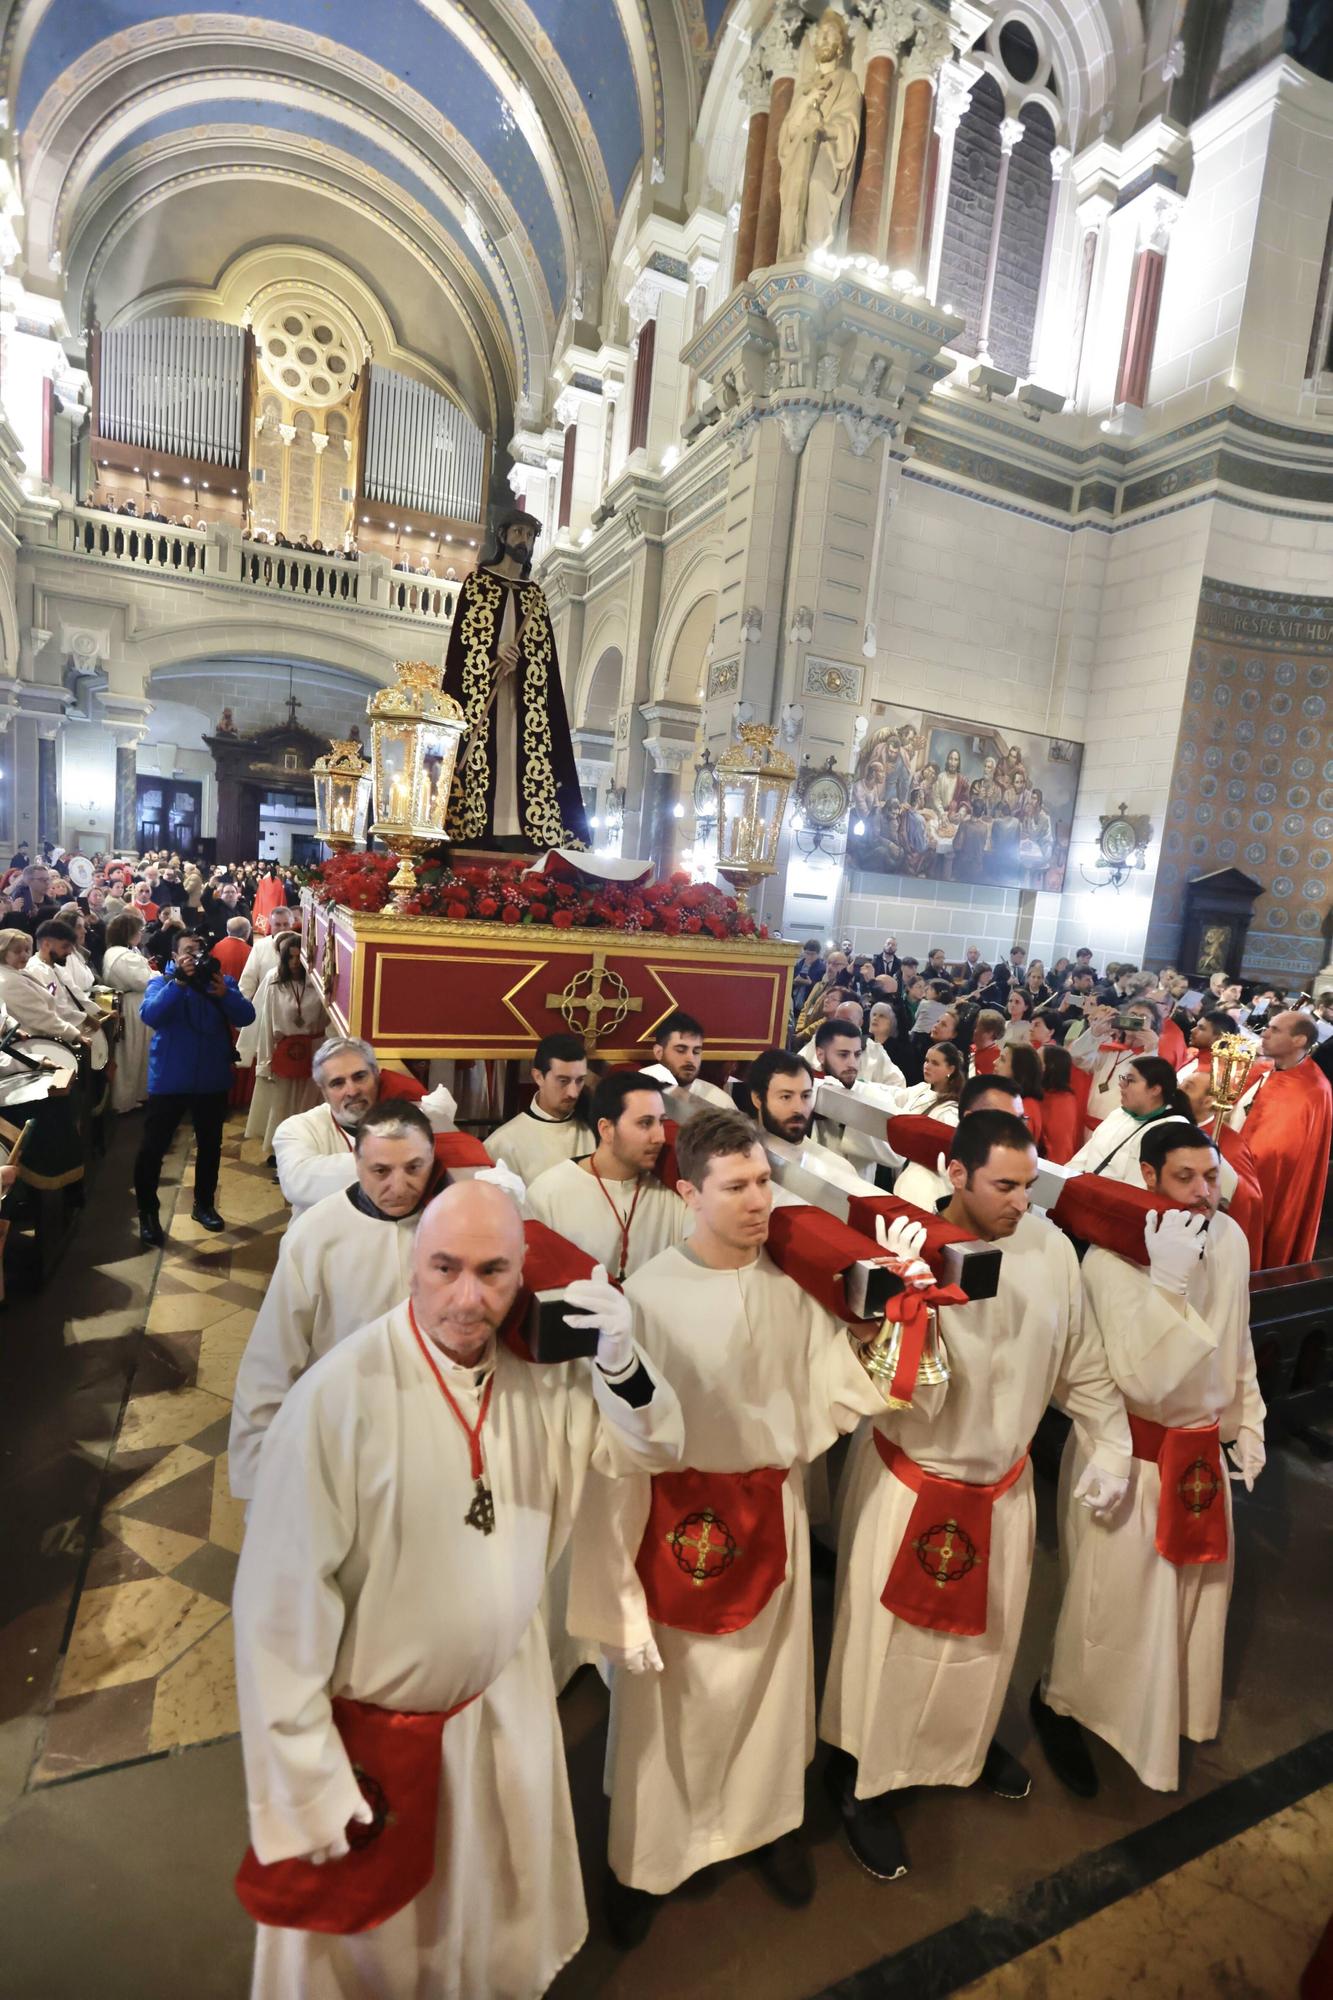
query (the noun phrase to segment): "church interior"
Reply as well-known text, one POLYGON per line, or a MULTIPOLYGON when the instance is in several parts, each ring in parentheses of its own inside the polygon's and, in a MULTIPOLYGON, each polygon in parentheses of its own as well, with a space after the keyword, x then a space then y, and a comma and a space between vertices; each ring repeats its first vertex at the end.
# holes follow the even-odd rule
POLYGON ((1333 5, 1328 0, 0 0, 0 2000, 1329 2000, 1333 1996, 1333 5), (508 1476, 542 1520, 536 1595, 478 1680, 368 1672, 377 1561, 401 1565, 400 1604, 421 1585, 368 1527, 382 1435, 345 1468, 346 1534, 318 1582, 350 1620, 301 1711, 445 1714, 440 1834, 415 1888, 357 1926, 338 1902, 411 1815, 262 1800, 282 1647, 314 1643, 280 1606, 302 1543, 299 1422, 331 1423, 362 1329, 409 1322, 474 1497, 442 1630, 485 1618, 477 1551, 505 1520, 508 1476), (722 1159, 763 1165, 755 1258, 856 1360, 862 1404, 776 1470, 784 1552, 768 1588, 795 1611, 781 1670, 755 1664, 769 1603, 691 1626, 661 1615, 642 1515, 612 1615, 611 1556, 647 1480, 689 1511, 666 1536, 694 1602, 758 1548, 705 1479, 760 1481, 777 1459, 710 1444, 654 1316, 652 1268, 732 1241, 707 1204, 722 1159), (932 1339, 956 1411, 970 1325, 1036 1339, 1014 1229, 1069 1260, 1071 1302, 1036 1288, 1068 1345, 994 1469, 927 1440, 932 1339), (504 1209, 526 1270, 490 1320, 484 1391, 442 1336, 423 1337, 428 1235, 504 1209), (502 1463, 485 1473, 514 1352, 570 1404, 551 1495, 502 1463), (883 1703, 940 1671, 891 1782, 857 1732, 848 1655, 888 1628, 883 1703), (764 1784, 761 1744, 806 1792, 783 1825, 736 1837, 681 1746, 764 1784), (905 1533, 859 1610, 872 1480, 950 1501, 943 1553, 905 1533), (1164 1765, 1105 1724, 1065 1657, 1121 1701, 1170 1654, 1164 1765), (643 1730, 636 1842, 694 1812, 693 1860, 628 1878, 625 1744, 643 1730), (906 1610, 894 1578, 910 1549, 942 1597, 956 1545, 980 1582, 979 1624, 906 1610), (1132 1440, 1103 1511, 1069 1488, 1090 1453, 1094 1371, 1132 1440), (1226 1384, 1150 1396, 1107 1303, 1226 1384), (259 1419, 255 1356, 296 1293, 314 1326, 259 1419), (1173 1544, 1167 1450, 1220 1542, 1173 1544), (1031 1163, 1020 1222, 974 1192, 997 1157, 1031 1163), (427 1147, 409 1195, 373 1192, 374 1149, 427 1147), (1142 1555, 1084 1607, 1089 1536, 1142 1555), (555 1750, 545 1807, 516 1832, 547 1708, 555 1750), (990 1715, 966 1774, 922 1747, 990 1715), (552 1332, 558 1300, 592 1315, 590 1345, 552 1332), (290 1863, 319 1919, 276 1916, 290 1863))

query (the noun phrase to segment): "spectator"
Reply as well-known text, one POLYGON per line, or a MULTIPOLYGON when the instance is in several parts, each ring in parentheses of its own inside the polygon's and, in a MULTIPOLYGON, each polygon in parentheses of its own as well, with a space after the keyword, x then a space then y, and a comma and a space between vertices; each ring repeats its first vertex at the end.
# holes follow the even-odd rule
POLYGON ((806 940, 795 966, 793 978, 793 1014, 799 1017, 811 989, 824 977, 825 967, 818 940, 806 940))
POLYGON ((212 1233, 226 1228, 215 1202, 233 1058, 230 1029, 254 1020, 254 1009, 216 964, 207 965, 207 940, 190 932, 176 939, 172 959, 163 973, 149 982, 141 1003, 141 1019, 154 1032, 148 1061, 148 1103, 142 1143, 135 1162, 134 1179, 141 1241, 160 1248, 164 1240, 159 1211, 159 1184, 163 1161, 183 1115, 190 1113, 196 1140, 195 1185, 191 1219, 212 1233))
POLYGON ((272 1158, 274 1132, 285 1120, 306 1111, 319 1102, 320 1093, 311 1073, 315 1048, 323 1038, 328 1016, 322 986, 305 965, 300 932, 292 929, 278 937, 276 969, 266 975, 254 998, 258 1031, 255 1090, 246 1126, 246 1139, 260 1139, 266 1157, 272 1158))
POLYGON ((51 1038, 80 1049, 91 1037, 91 1028, 85 1035, 58 1005, 52 986, 29 977, 25 969, 34 949, 33 938, 24 930, 13 927, 0 930, 0 1000, 9 1016, 29 1035, 51 1038))
POLYGON ((240 914, 228 920, 225 935, 214 948, 214 954, 226 975, 240 982, 242 974, 251 954, 251 926, 248 918, 240 914))
POLYGON ((52 872, 42 861, 24 867, 17 883, 10 890, 10 903, 18 926, 34 936, 39 925, 55 917, 58 907, 52 895, 52 872))
POLYGON ((145 927, 137 912, 125 912, 108 923, 103 968, 104 981, 119 995, 120 1030, 111 1095, 112 1109, 121 1114, 137 1109, 146 1100, 149 1034, 141 1019, 140 1002, 154 971, 138 946, 145 927))

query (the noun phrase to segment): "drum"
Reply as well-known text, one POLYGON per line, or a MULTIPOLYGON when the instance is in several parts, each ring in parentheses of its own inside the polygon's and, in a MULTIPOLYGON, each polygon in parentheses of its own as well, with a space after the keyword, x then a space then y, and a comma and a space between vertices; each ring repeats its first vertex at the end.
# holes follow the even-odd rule
POLYGON ((79 1055, 64 1043, 46 1037, 27 1037, 13 1044, 14 1051, 49 1066, 35 1071, 20 1063, 0 1074, 0 1107, 37 1102, 53 1094, 61 1094, 69 1088, 78 1072, 79 1055))

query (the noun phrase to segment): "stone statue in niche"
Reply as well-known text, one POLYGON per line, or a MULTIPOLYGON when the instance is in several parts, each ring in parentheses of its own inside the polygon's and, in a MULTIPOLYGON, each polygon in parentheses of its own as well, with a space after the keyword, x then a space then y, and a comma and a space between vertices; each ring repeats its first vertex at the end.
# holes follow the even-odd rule
POLYGON ((780 206, 778 261, 795 260, 833 243, 856 154, 860 128, 862 95, 849 65, 850 41, 847 22, 840 13, 828 8, 808 35, 792 101, 782 124, 778 142, 780 206))
POLYGON ((221 735, 237 734, 232 708, 224 707, 216 726, 216 734, 221 735))

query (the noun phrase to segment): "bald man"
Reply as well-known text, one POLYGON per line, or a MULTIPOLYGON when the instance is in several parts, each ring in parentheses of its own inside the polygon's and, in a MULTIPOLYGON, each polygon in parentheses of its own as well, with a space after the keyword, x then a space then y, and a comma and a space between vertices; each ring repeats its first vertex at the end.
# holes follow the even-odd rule
POLYGON ((243 1902, 260 1919, 252 2000, 349 1993, 539 1996, 584 1940, 586 1917, 547 1643, 539 1608, 548 1567, 563 1545, 588 1470, 663 1472, 680 1459, 684 1437, 678 1401, 633 1343, 630 1307, 600 1272, 567 1288, 570 1325, 596 1333, 596 1358, 542 1367, 507 1344, 526 1323, 523 1222, 507 1192, 477 1183, 452 1185, 425 1210, 416 1238, 409 1300, 341 1343, 294 1385, 263 1448, 234 1597, 238 1686, 253 1848, 237 1881, 243 1902))

